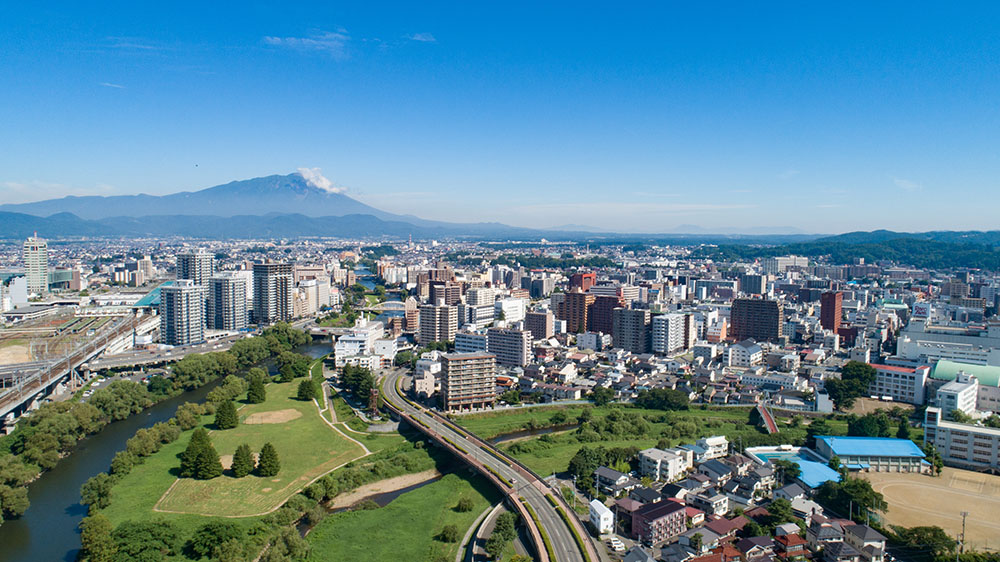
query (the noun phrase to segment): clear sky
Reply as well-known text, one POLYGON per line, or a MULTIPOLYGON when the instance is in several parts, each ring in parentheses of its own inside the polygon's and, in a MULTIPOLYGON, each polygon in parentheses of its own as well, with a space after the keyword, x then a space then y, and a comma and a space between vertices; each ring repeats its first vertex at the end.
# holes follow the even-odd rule
POLYGON ((525 226, 591 225, 619 231, 669 231, 685 224, 711 228, 793 227, 810 233, 863 229, 997 229, 1000 203, 1000 3, 832 2, 563 2, 357 2, 191 3, 0 3, 0 202, 20 202, 74 194, 166 193, 199 189, 234 180, 316 167, 355 198, 388 211, 450 221, 496 221, 525 226))

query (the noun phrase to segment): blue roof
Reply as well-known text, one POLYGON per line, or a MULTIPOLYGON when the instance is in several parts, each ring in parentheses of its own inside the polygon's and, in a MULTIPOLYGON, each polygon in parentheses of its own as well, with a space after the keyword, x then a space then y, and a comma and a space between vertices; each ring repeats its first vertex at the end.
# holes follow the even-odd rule
POLYGON ((132 306, 137 307, 149 307, 154 308, 159 307, 161 295, 161 288, 165 286, 170 286, 175 284, 175 281, 167 281, 153 289, 152 291, 143 297, 132 306))
POLYGON ((820 436, 816 438, 825 443, 836 456, 884 457, 912 457, 923 458, 925 455, 913 441, 906 439, 867 437, 820 436))
POLYGON ((825 464, 818 462, 801 460, 796 462, 801 470, 799 480, 811 488, 817 488, 827 481, 840 481, 841 477, 839 473, 825 464))

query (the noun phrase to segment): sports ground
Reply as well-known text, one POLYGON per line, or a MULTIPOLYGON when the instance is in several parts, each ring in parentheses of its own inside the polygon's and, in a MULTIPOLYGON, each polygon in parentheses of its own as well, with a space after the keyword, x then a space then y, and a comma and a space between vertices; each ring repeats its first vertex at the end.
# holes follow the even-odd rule
POLYGON ((1000 477, 952 468, 944 468, 941 476, 935 477, 913 473, 863 473, 863 477, 870 481, 876 491, 882 493, 890 508, 885 516, 889 524, 909 527, 935 525, 942 527, 949 535, 956 536, 961 532, 963 511, 969 512, 966 522, 967 546, 979 550, 1000 551, 1000 519, 996 518, 1000 510, 1000 477))

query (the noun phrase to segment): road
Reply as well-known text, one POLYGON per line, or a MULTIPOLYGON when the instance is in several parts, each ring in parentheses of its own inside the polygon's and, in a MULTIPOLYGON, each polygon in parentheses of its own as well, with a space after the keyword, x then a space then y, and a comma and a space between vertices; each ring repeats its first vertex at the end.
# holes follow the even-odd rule
POLYGON ((84 364, 84 368, 91 371, 99 371, 104 369, 125 367, 178 361, 190 354, 226 351, 237 341, 248 336, 245 334, 240 334, 201 344, 175 347, 168 349, 144 350, 133 350, 118 354, 101 357, 84 364))
MULTIPOLYGON (((443 418, 424 409, 416 407, 401 396, 397 389, 397 381, 402 374, 398 371, 393 371, 382 379, 382 392, 390 406, 418 422, 422 427, 416 427, 432 434, 438 441, 447 440, 467 452, 464 459, 468 464, 485 466, 512 484, 515 490, 512 496, 520 498, 533 509, 550 541, 559 562, 584 562, 588 559, 580 551, 571 530, 545 496, 548 492, 558 499, 558 494, 552 491, 542 482, 511 460, 506 462, 483 450, 488 447, 501 456, 506 456, 487 443, 470 434, 458 431, 446 423, 443 418)), ((581 526, 578 530, 591 551, 589 559, 595 561, 599 560, 585 530, 581 526)), ((544 545, 535 533, 531 533, 541 560, 548 559, 544 545)), ((525 520, 530 528, 534 526, 529 516, 525 520)), ((510 494, 510 490, 502 487, 503 492, 510 494)))

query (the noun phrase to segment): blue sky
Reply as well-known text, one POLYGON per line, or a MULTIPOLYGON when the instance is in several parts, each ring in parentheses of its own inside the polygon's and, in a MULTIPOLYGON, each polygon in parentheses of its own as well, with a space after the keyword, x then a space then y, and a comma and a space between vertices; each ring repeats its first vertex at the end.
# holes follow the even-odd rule
POLYGON ((865 229, 997 229, 1000 168, 1000 35, 994 31, 1000 4, 983 4, 851 3, 539 3, 246 3, 236 10, 203 3, 69 3, 47 7, 8 2, 0 5, 0 201, 19 202, 73 194, 170 193, 313 166, 361 201, 392 211, 451 221, 493 221, 541 227, 580 223, 620 231, 667 231, 691 224, 715 230, 790 227, 814 233, 865 229))

